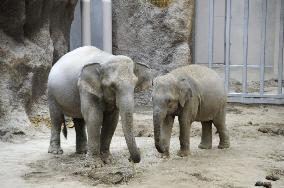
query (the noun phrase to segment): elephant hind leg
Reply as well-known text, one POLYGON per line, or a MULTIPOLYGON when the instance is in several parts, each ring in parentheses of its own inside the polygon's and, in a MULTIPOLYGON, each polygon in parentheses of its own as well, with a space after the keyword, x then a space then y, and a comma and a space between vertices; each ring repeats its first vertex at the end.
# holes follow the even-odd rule
POLYGON ((58 105, 54 99, 49 97, 48 101, 49 105, 49 109, 52 127, 51 128, 51 132, 50 145, 48 151, 48 153, 57 154, 62 154, 63 152, 63 151, 60 145, 60 137, 61 127, 65 120, 64 117, 64 115, 60 109, 59 105, 58 105))
POLYGON ((105 112, 104 114, 102 127, 101 132, 101 145, 100 149, 101 155, 101 159, 107 164, 111 163, 112 157, 109 150, 111 141, 118 123, 119 117, 119 113, 118 109, 116 109, 112 112, 105 112))
POLYGON ((202 123, 201 121, 202 127, 202 131, 201 142, 198 147, 201 149, 212 149, 212 121, 203 121, 202 123))
POLYGON ((213 123, 217 129, 217 131, 219 134, 220 141, 219 144, 218 148, 220 149, 229 148, 230 146, 229 132, 228 132, 225 121, 225 115, 226 117, 225 109, 222 109, 218 115, 213 121, 213 123))
POLYGON ((80 154, 87 153, 87 139, 85 125, 84 119, 78 118, 73 118, 73 122, 75 127, 76 135, 76 153, 80 154))

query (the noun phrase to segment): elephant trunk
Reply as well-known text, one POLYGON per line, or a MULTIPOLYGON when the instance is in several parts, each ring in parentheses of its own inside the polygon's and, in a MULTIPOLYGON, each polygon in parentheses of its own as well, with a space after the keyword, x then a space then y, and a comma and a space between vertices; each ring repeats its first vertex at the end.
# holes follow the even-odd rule
POLYGON ((117 105, 120 110, 120 113, 122 125, 123 130, 127 145, 128 149, 130 153, 131 158, 134 163, 139 163, 141 159, 139 150, 137 147, 134 135, 133 128, 133 118, 134 104, 134 100, 133 91, 132 94, 122 94, 117 97, 118 104, 117 105))
POLYGON ((154 109, 153 116, 154 132, 155 146, 157 150, 159 153, 163 153, 162 148, 161 150, 160 139, 161 125, 163 120, 161 116, 161 114, 160 110, 156 109, 154 109))

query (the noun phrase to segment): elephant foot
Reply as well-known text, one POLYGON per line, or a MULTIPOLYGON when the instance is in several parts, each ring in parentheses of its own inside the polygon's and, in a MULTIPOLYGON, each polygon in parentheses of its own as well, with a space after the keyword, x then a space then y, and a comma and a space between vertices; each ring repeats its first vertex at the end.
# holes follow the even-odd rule
POLYGON ((110 152, 108 151, 106 152, 101 152, 101 160, 106 164, 110 164, 112 161, 112 156, 110 152))
POLYGON ((198 148, 203 149, 212 149, 212 144, 208 144, 200 143, 198 146, 198 148))
POLYGON ((177 153, 178 156, 183 157, 188 157, 186 156, 190 155, 190 151, 188 150, 179 150, 177 153))
POLYGON ((76 153, 79 154, 87 154, 87 149, 76 149, 76 153))
POLYGON ((87 154, 87 146, 85 145, 81 146, 77 147, 76 145, 76 153, 79 154, 87 154))
POLYGON ((219 149, 223 149, 228 148, 230 147, 230 143, 228 142, 223 142, 225 143, 220 143, 218 147, 219 149))
POLYGON ((48 153, 55 154, 63 154, 63 151, 61 147, 57 144, 52 144, 49 146, 48 153))
POLYGON ((87 155, 86 160, 84 165, 85 167, 100 168, 104 166, 104 162, 101 160, 100 156, 94 155, 90 155, 92 156, 87 155))
POLYGON ((169 159, 170 157, 170 156, 169 152, 163 152, 165 153, 160 153, 159 157, 163 159, 169 159))

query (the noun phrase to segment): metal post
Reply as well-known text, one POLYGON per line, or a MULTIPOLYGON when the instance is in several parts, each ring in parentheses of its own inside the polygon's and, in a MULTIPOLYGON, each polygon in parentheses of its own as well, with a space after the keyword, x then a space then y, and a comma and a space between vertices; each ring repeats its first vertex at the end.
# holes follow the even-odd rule
POLYGON ((231 0, 226 0, 226 26, 225 30, 226 34, 225 49, 225 68, 225 87, 228 92, 229 89, 229 83, 230 65, 230 46, 231 46, 230 42, 231 24, 231 0))
POLYGON ((248 58, 248 35, 249 17, 249 0, 245 0, 244 3, 244 22, 243 39, 243 62, 242 79, 242 90, 243 94, 246 94, 247 92, 247 70, 248 66, 247 62, 248 58))
POLYGON ((263 15, 262 20, 263 20, 262 24, 261 33, 261 40, 262 48, 260 56, 261 57, 260 64, 260 95, 263 95, 264 93, 264 85, 265 69, 266 47, 266 31, 267 13, 267 0, 262 0, 262 9, 263 15))
POLYGON ((191 64, 197 64, 196 59, 196 38, 197 22, 197 17, 198 5, 198 1, 200 0, 194 0, 194 11, 192 23, 192 33, 191 44, 190 48, 192 57, 191 57, 192 59, 191 64))
POLYGON ((103 12, 103 4, 102 0, 91 0, 91 21, 92 37, 91 42, 92 46, 94 46, 102 50, 103 50, 103 12))
POLYGON ((81 7, 81 3, 79 0, 76 5, 74 14, 74 18, 71 25, 70 32, 70 45, 69 49, 70 51, 82 46, 82 27, 81 29, 82 23, 81 14, 81 10, 80 5, 81 7))
POLYGON ((90 11, 91 13, 90 5, 91 7, 90 2, 91 4, 90 0, 81 0, 81 13, 82 23, 81 21, 82 27, 81 25, 82 31, 82 46, 89 45, 91 45, 91 22, 90 11))
POLYGON ((208 0, 209 6, 209 25, 208 42, 208 63, 210 68, 212 68, 213 60, 213 48, 214 32, 214 0, 208 0))
POLYGON ((103 0, 102 4, 103 6, 103 50, 107 52, 112 53, 112 9, 111 0, 103 0))
POLYGON ((279 42, 279 46, 278 63, 278 94, 282 94, 282 89, 283 71, 283 37, 284 33, 283 29, 284 21, 284 0, 281 0, 280 15, 280 21, 279 42))

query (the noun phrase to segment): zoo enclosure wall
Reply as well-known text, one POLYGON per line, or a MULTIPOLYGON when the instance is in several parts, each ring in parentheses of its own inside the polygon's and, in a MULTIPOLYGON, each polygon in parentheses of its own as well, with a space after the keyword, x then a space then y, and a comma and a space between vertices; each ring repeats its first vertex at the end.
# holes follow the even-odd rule
POLYGON ((283 18, 284 0, 200 0, 196 0, 195 9, 194 51, 194 63, 211 67, 217 71, 223 78, 228 94, 228 98, 229 102, 256 103, 284 104, 283 85, 283 18))
MULTIPOLYGON (((284 104, 283 83, 283 18, 284 0, 195 0, 195 25, 193 33, 193 62, 199 64, 210 67, 219 73, 223 79, 228 93, 228 102, 258 103, 284 104)), ((82 2, 87 1, 91 2, 89 13, 90 19, 89 23, 90 33, 90 44, 103 49, 105 32, 103 30, 104 26, 103 5, 104 0, 80 0, 76 7, 74 20, 71 29, 71 50, 82 45, 82 25, 81 21, 84 9, 82 9, 82 2)), ((169 1, 166 6, 170 6, 169 1)))

